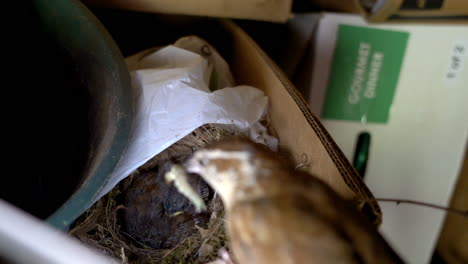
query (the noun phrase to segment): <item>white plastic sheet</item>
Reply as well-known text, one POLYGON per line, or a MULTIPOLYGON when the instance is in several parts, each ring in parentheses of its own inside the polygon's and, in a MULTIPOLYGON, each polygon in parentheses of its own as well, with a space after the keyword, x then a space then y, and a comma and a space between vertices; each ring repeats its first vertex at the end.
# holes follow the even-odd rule
POLYGON ((168 46, 154 52, 143 52, 128 59, 128 65, 130 69, 134 88, 138 91, 139 95, 137 99, 137 112, 129 145, 127 150, 112 174, 109 181, 101 192, 96 201, 108 192, 119 182, 150 159, 200 126, 210 123, 229 125, 248 135, 259 134, 251 130, 252 126, 255 130, 264 128, 258 123, 266 112, 268 99, 261 90, 248 86, 218 87, 224 85, 233 84, 233 79, 224 60, 206 42, 194 37, 187 37, 178 41, 175 45, 186 46, 188 50, 173 46, 168 46), (213 69, 217 79, 211 92, 209 87, 213 69), (200 55, 189 50, 197 51, 209 58, 206 59, 200 55))

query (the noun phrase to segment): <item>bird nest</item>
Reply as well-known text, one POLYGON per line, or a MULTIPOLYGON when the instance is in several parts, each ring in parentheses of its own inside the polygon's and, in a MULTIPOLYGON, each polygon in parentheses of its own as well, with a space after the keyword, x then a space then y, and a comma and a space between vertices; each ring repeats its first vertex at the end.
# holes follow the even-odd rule
MULTIPOLYGON (((178 196, 174 199, 180 201, 175 204, 182 211, 170 211, 162 201, 155 201, 159 197, 143 200, 147 196, 157 196, 160 189, 155 191, 148 187, 155 185, 154 182, 174 161, 179 162, 187 158, 197 149, 211 143, 235 136, 235 132, 213 125, 204 125, 182 139, 146 163, 119 184, 115 188, 86 211, 75 223, 69 234, 109 255, 121 259, 123 263, 205 263, 216 259, 220 250, 228 248, 224 225, 224 211, 222 203, 215 193, 206 196, 207 209, 204 215, 184 216, 182 214, 193 211, 185 197, 178 196), (154 231, 154 225, 161 230, 167 229, 178 237, 168 239, 156 238, 160 231, 154 231), (139 210, 138 206, 148 206, 161 205, 153 208, 144 207, 144 210, 139 210), (169 230, 175 225, 170 223, 177 219, 178 223, 174 230, 169 230), (151 190, 147 193, 141 193, 144 188, 151 190), (145 187, 146 181, 152 183, 145 187), (137 194, 128 194, 137 190, 137 194), (151 243, 159 239, 160 243, 151 243), (139 202, 147 204, 138 205, 139 202), (167 226, 161 226, 167 222, 167 226), (189 219, 193 216, 195 220, 189 219)), ((170 195, 175 195, 172 191, 167 189, 165 181, 157 184, 164 187, 164 196, 158 199, 165 199, 170 195)))

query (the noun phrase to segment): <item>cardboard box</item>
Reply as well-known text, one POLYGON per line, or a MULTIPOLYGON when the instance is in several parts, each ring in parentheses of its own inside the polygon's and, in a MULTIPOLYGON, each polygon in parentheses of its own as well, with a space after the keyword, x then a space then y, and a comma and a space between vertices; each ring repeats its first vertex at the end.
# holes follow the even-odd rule
POLYGON ((458 22, 468 23, 468 2, 463 0, 370 0, 366 1, 356 0, 345 1, 339 0, 313 0, 314 3, 320 7, 332 11, 338 11, 363 14, 369 22, 380 22, 384 21, 395 22, 458 22))
POLYGON ((279 22, 285 22, 291 15, 292 0, 278 0, 274 1, 256 0, 130 0, 85 0, 84 2, 88 5, 94 6, 107 7, 130 10, 136 11, 149 12, 168 14, 177 14, 203 16, 248 19, 268 21, 279 22))
MULTIPOLYGON (((304 71, 303 75, 313 77, 307 85, 310 94, 307 98, 314 112, 321 117, 324 124, 350 161, 354 158, 359 136, 363 131, 370 134, 367 165, 366 182, 378 198, 392 198, 416 200, 447 206, 461 166, 467 140, 468 124, 468 25, 367 24, 361 16, 324 13, 318 23, 314 39, 311 44, 313 67, 304 71)), ((404 258, 411 263, 427 263, 431 256, 445 213, 440 211, 417 206, 380 203, 384 216, 382 231, 404 258)))
POLYGON ((253 86, 263 90, 269 98, 269 116, 274 132, 278 135, 281 149, 288 150, 297 163, 307 163, 309 172, 325 181, 344 198, 361 203, 367 216, 377 224, 381 221, 380 210, 373 196, 355 170, 320 122, 312 113, 307 103, 281 71, 251 38, 238 26, 232 22, 225 20, 220 21, 206 18, 194 18, 190 20, 152 19, 159 16, 140 13, 128 12, 115 12, 111 10, 103 10, 107 13, 96 12, 97 16, 104 24, 125 56, 153 47, 171 44, 180 37, 192 34, 203 38, 216 48, 229 64, 236 80, 236 84, 244 84, 253 86))
POLYGON ((305 158, 310 165, 307 169, 311 174, 322 179, 343 197, 350 200, 365 201, 370 210, 368 216, 372 218, 376 224, 381 222, 380 210, 371 193, 361 178, 318 119, 311 111, 308 104, 276 65, 246 33, 232 22, 225 22, 224 25, 232 37, 233 60, 230 65, 238 83, 250 85, 263 90, 269 97, 270 102, 269 115, 272 127, 279 137, 280 148, 289 150, 296 162, 301 163, 305 158))

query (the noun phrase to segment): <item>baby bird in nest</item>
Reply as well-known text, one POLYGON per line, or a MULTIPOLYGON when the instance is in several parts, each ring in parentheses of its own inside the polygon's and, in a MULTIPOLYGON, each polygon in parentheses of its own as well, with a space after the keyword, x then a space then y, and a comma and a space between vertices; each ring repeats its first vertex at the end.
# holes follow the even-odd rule
MULTIPOLYGON (((174 186, 170 185, 165 182, 164 175, 169 168, 169 163, 163 163, 153 169, 135 176, 132 180, 130 185, 126 191, 124 197, 124 205, 127 210, 123 210, 123 227, 126 233, 138 242, 156 249, 171 249, 177 246, 193 233, 198 231, 195 226, 206 227, 210 217, 210 212, 198 212, 188 199, 181 194, 174 186)), ((212 195, 212 191, 203 179, 196 175, 190 175, 188 182, 204 202, 208 201, 212 195)))
POLYGON ((237 138, 212 145, 195 153, 185 164, 187 171, 201 175, 222 198, 226 212, 227 229, 235 261, 239 264, 306 263, 402 263, 402 261, 371 224, 358 212, 350 206, 329 187, 319 179, 304 172, 295 170, 289 161, 270 151, 263 146, 244 139, 237 138))

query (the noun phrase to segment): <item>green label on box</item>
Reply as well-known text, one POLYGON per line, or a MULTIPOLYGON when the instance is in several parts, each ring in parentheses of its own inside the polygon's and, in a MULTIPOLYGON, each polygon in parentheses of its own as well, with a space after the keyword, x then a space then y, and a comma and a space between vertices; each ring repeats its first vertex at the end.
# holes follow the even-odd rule
POLYGON ((337 40, 327 90, 322 116, 326 119, 345 120, 379 123, 387 123, 389 116, 389 111, 393 100, 406 47, 409 33, 371 28, 345 25, 339 25, 337 40))

